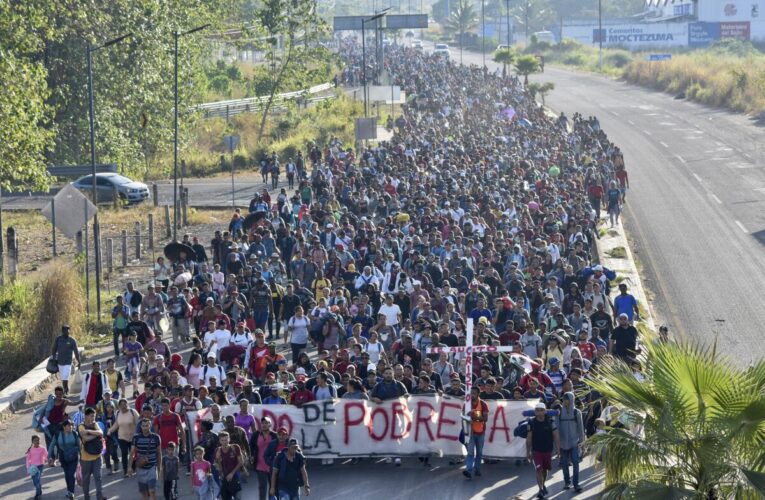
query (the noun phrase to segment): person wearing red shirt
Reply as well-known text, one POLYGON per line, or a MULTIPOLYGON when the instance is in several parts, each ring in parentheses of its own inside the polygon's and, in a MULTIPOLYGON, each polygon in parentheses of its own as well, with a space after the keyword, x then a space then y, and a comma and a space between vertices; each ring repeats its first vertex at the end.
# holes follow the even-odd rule
POLYGON ((521 337, 519 333, 514 331, 514 325, 513 321, 508 321, 505 323, 506 329, 499 336, 500 346, 509 346, 513 345, 515 341, 519 341, 521 337))
POLYGON ((262 359, 269 353, 269 349, 265 342, 264 332, 261 330, 256 330, 255 335, 255 342, 250 346, 245 359, 245 364, 250 375, 256 379, 261 380, 265 370, 266 366, 262 359))
POLYGON ((594 343, 590 342, 588 339, 588 335, 587 331, 583 329, 579 334, 579 340, 577 345, 583 357, 590 361, 592 361, 597 349, 594 343))
POLYGON ((598 182, 594 182, 588 189, 588 195, 591 204, 596 213, 597 219, 601 219, 600 218, 601 203, 603 198, 604 193, 603 186, 598 182))
POLYGON ((183 455, 185 446, 183 437, 184 433, 182 422, 180 416, 170 410, 171 401, 167 398, 162 398, 161 402, 162 412, 154 418, 153 424, 155 429, 159 435, 161 440, 161 448, 165 450, 170 442, 172 442, 179 446, 180 454, 183 455))
MULTIPOLYGON (((617 168, 615 174, 616 179, 622 196, 622 203, 624 203, 626 191, 629 187, 629 181, 627 171, 622 164, 621 168, 617 168)), ((623 158, 621 161, 623 162, 623 158)))
POLYGON ((307 389, 305 385, 307 379, 305 375, 300 374, 296 378, 296 388, 290 396, 290 404, 291 404, 299 408, 303 406, 304 404, 315 400, 313 392, 307 389))
POLYGON ((525 391, 529 391, 529 380, 532 378, 536 379, 540 386, 543 388, 549 387, 553 385, 551 378, 540 369, 543 363, 541 359, 537 358, 532 364, 532 371, 523 375, 520 381, 520 385, 525 391))

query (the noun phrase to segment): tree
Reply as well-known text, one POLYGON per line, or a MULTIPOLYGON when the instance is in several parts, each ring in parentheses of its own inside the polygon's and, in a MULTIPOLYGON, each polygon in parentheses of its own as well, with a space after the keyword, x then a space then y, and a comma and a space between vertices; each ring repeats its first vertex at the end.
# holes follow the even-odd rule
POLYGON ((447 32, 458 35, 460 51, 460 61, 462 61, 462 54, 465 34, 479 25, 478 17, 471 4, 466 0, 458 0, 444 26, 447 32))
POLYGON ((538 72, 540 68, 540 64, 538 59, 532 55, 525 55, 518 57, 515 63, 515 68, 517 73, 524 76, 524 85, 528 85, 528 75, 534 73, 538 72))
POLYGON ((287 83, 304 82, 308 81, 312 72, 316 71, 316 65, 330 58, 328 52, 318 41, 326 30, 326 25, 316 11, 316 0, 265 0, 255 15, 266 35, 271 47, 268 57, 272 71, 273 83, 263 110, 257 136, 258 141, 262 138, 268 116, 276 95, 281 91, 287 83), (280 55, 277 50, 278 36, 283 44, 280 55))
POLYGON ((512 48, 497 50, 494 55, 493 60, 495 62, 503 65, 503 76, 507 76, 507 66, 512 65, 516 58, 517 54, 512 48))
POLYGON ((688 498, 701 499, 734 498, 762 498, 765 493, 765 451, 762 447, 765 428, 765 360, 751 367, 742 367, 740 363, 718 355, 714 344, 711 348, 698 345, 669 343, 648 345, 643 381, 638 381, 629 367, 621 361, 603 363, 597 377, 590 380, 588 384, 605 398, 625 428, 609 427, 606 433, 596 435, 588 442, 591 448, 604 456, 606 488, 602 496, 607 499, 626 498, 688 498))
POLYGON ((539 86, 538 91, 541 97, 543 106, 545 105, 545 101, 546 95, 550 92, 555 89, 555 84, 552 82, 545 82, 539 86))
POLYGON ((52 111, 45 101, 50 94, 46 81, 47 73, 43 63, 36 56, 42 46, 43 38, 48 30, 43 9, 34 1, 17 1, 0 0, 0 81, 4 82, 0 88, 0 174, 0 187, 6 191, 25 188, 42 189, 47 186, 45 155, 52 145, 53 132, 49 129, 52 111))

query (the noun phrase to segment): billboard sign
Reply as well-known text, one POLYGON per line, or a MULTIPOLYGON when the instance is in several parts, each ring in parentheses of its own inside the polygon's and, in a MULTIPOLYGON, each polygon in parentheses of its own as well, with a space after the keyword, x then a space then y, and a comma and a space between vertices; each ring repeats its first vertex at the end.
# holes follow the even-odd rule
POLYGON ((428 14, 412 14, 410 15, 386 15, 386 29, 428 29, 428 14))
POLYGON ((720 39, 720 23, 702 22, 694 22, 689 23, 688 34, 688 45, 691 47, 705 47, 720 39))
POLYGON ((750 22, 747 21, 743 22, 720 22, 720 39, 750 40, 751 31, 750 28, 750 22))

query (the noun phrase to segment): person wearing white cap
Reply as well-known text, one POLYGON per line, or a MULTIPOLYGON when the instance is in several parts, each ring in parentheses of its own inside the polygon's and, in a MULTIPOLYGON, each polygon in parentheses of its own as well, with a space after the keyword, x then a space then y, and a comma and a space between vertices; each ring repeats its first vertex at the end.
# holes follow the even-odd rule
POLYGON ((535 405, 534 411, 535 416, 528 421, 528 431, 526 441, 527 458, 535 465, 537 482, 539 489, 537 498, 544 498, 548 493, 545 483, 549 472, 552 467, 552 457, 555 450, 560 450, 560 443, 559 434, 554 420, 547 415, 545 403, 540 402, 535 405))
POLYGON ((216 363, 217 353, 217 349, 211 349, 207 356, 207 363, 204 367, 200 379, 206 387, 210 385, 210 378, 215 377, 220 384, 225 380, 225 373, 222 367, 216 363))

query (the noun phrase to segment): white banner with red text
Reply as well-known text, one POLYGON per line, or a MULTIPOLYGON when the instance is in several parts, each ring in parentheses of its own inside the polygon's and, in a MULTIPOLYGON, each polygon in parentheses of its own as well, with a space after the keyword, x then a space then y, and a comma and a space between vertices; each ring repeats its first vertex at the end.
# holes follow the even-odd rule
MULTIPOLYGON (((290 405, 250 405, 249 410, 259 426, 262 417, 270 417, 273 423, 273 430, 286 427, 292 437, 296 437, 306 457, 321 458, 388 456, 465 456, 466 448, 460 441, 460 434, 463 428, 463 401, 459 398, 411 396, 377 404, 369 401, 337 399, 312 402, 300 408, 290 405)), ((501 401, 486 401, 489 411, 485 432, 483 456, 493 458, 520 458, 526 456, 524 439, 513 436, 513 429, 525 418, 522 412, 533 409, 534 401, 501 401)), ((210 408, 187 414, 194 444, 200 438, 199 420, 213 420, 210 408)), ((239 412, 238 404, 221 407, 221 419, 239 412)))

